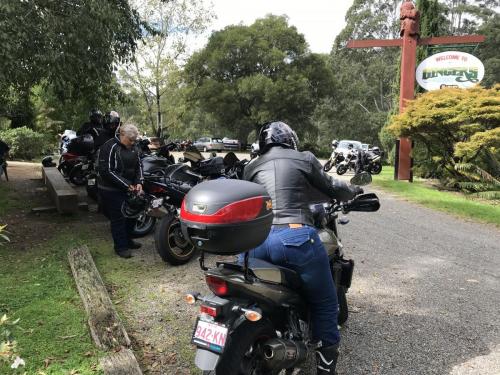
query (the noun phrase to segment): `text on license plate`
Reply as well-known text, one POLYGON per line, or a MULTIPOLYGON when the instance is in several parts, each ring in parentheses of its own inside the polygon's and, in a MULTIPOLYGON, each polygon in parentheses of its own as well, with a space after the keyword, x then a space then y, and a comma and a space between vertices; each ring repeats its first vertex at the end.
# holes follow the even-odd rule
POLYGON ((228 328, 217 324, 198 320, 196 328, 194 332, 192 342, 197 345, 219 353, 222 353, 227 338, 228 328))

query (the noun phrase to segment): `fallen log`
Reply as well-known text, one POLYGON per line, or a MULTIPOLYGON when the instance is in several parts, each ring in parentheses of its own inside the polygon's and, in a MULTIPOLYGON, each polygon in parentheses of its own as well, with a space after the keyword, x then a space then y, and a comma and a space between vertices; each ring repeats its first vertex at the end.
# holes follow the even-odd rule
POLYGON ((128 349, 124 349, 119 352, 111 354, 105 357, 100 360, 100 364, 103 370, 106 375, 143 375, 140 369, 136 359, 132 351, 128 349))
POLYGON ((97 347, 105 350, 109 350, 124 347, 130 347, 131 342, 125 329, 114 307, 90 253, 86 245, 68 252, 69 263, 81 298, 88 316, 88 321, 90 329, 91 335, 97 347))

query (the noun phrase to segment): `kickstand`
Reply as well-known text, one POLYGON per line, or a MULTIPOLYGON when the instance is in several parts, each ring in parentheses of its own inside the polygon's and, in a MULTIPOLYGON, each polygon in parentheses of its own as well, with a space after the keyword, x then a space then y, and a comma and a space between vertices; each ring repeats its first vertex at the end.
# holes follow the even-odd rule
POLYGON ((200 267, 203 271, 207 271, 208 269, 205 265, 205 261, 204 263, 205 257, 205 252, 203 251, 201 251, 201 256, 200 254, 199 261, 200 267))

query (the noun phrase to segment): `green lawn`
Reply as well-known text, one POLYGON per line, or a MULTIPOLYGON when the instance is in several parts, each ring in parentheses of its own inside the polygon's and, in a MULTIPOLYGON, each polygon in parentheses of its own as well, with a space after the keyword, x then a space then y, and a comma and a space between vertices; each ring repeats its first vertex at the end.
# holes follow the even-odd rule
POLYGON ((394 173, 394 168, 385 166, 381 174, 373 176, 373 185, 387 191, 397 194, 410 201, 418 203, 431 208, 447 212, 458 216, 490 223, 500 226, 500 205, 482 202, 468 198, 464 195, 456 193, 436 190, 437 189, 427 185, 421 180, 417 179, 412 184, 404 181, 396 181, 393 179, 394 173))

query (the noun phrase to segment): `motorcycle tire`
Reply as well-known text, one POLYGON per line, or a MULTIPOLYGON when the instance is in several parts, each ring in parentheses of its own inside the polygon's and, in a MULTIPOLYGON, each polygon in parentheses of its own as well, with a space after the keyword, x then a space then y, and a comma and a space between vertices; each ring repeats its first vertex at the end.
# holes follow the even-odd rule
POLYGON ((145 214, 141 214, 136 220, 136 222, 133 229, 132 230, 132 237, 137 238, 143 237, 147 235, 152 232, 155 227, 156 223, 156 218, 145 214))
POLYGON ((259 371, 259 367, 255 366, 258 362, 258 358, 256 354, 259 350, 251 350, 256 345, 276 336, 276 330, 270 322, 266 319, 262 319, 257 322, 244 322, 233 332, 229 336, 224 352, 220 358, 215 370, 211 371, 204 371, 203 375, 250 375, 256 373, 263 373, 261 368, 259 372, 250 372, 253 366, 258 367, 253 369, 259 371))
POLYGON ((87 185, 87 180, 88 172, 81 169, 81 165, 73 167, 69 174, 69 178, 70 182, 74 184, 74 185, 81 186, 87 185))
POLYGON ((176 215, 169 213, 162 218, 155 232, 155 247, 162 260, 172 265, 180 265, 185 264, 191 260, 196 252, 195 247, 186 239, 184 237, 182 233, 179 219, 176 215))
POLYGON ((382 165, 379 163, 375 163, 377 164, 372 165, 370 169, 370 173, 376 175, 380 174, 382 170, 382 165))
POLYGON ((323 167, 323 169, 325 172, 329 172, 332 168, 333 166, 333 162, 332 164, 330 160, 328 161, 327 161, 323 167))
POLYGON ((336 168, 336 172, 338 175, 342 175, 346 173, 348 168, 346 167, 348 166, 346 166, 341 165, 336 168))
POLYGON ((337 288, 337 295, 339 307, 338 318, 338 325, 342 326, 348 319, 349 312, 348 311, 348 307, 346 293, 346 289, 344 286, 340 285, 337 288))

